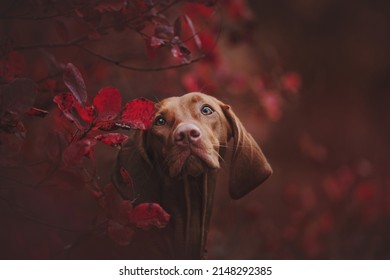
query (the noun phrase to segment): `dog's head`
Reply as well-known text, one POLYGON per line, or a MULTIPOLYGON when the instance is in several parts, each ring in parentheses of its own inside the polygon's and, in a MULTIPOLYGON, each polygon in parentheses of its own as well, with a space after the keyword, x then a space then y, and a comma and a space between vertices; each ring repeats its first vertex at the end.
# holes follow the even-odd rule
MULTIPOLYGON (((132 145, 132 149, 136 149, 145 161, 152 166, 159 165, 170 178, 175 178, 185 175, 196 177, 210 171, 220 168, 220 163, 223 158, 225 150, 229 147, 229 140, 233 138, 229 188, 231 196, 236 199, 241 197, 259 185, 271 175, 272 170, 260 148, 253 138, 245 129, 240 121, 229 106, 215 98, 198 92, 194 92, 178 97, 173 97, 165 99, 156 104, 157 111, 153 125, 147 131, 141 132, 141 136, 137 138, 138 144, 132 145)), ((134 161, 133 165, 140 164, 134 161)))
POLYGON ((154 123, 148 134, 148 144, 156 160, 161 161, 163 165, 170 177, 174 177, 184 175, 198 176, 212 169, 220 168, 221 148, 226 146, 231 134, 230 128, 225 117, 221 103, 216 99, 206 95, 198 93, 191 93, 180 97, 174 97, 165 99, 157 104, 157 111, 154 123))

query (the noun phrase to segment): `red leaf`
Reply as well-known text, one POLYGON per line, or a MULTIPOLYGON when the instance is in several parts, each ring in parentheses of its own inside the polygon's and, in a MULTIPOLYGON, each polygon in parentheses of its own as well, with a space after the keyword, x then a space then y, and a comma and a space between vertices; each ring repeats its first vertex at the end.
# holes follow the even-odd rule
POLYGON ((120 245, 124 246, 129 244, 134 234, 134 232, 130 227, 122 225, 112 220, 109 220, 107 229, 107 233, 110 238, 120 245))
POLYGON ((32 107, 25 113, 30 116, 35 116, 43 118, 44 117, 48 114, 48 111, 33 107, 32 107))
POLYGON ((87 93, 85 84, 82 76, 80 72, 72 63, 68 63, 64 70, 63 79, 65 84, 72 93, 75 98, 81 105, 85 105, 85 104, 87 100, 87 93))
POLYGON ((94 118, 94 110, 92 106, 88 106, 84 108, 84 107, 79 104, 72 94, 68 93, 62 93, 55 96, 53 100, 57 105, 58 107, 63 113, 70 121, 74 122, 77 127, 82 130, 86 129, 92 122, 94 118))
POLYGON ((95 139, 102 142, 102 143, 115 147, 121 146, 123 143, 123 142, 127 140, 128 136, 118 133, 109 133, 107 134, 103 134, 95 136, 95 139))
POLYGON ((93 104, 96 110, 97 114, 97 122, 106 122, 114 120, 119 114, 121 107, 121 95, 118 89, 113 87, 105 87, 99 91, 97 95, 94 97, 93 104))
POLYGON ((155 113, 156 111, 154 103, 145 99, 141 98, 126 103, 124 110, 122 113, 121 120, 123 124, 128 125, 133 128, 138 129, 145 130, 149 128, 152 123, 154 119, 155 113))
POLYGON ((155 203, 142 203, 135 207, 131 213, 130 212, 129 218, 130 222, 134 224, 137 227, 143 229, 148 229, 154 226, 158 228, 164 228, 167 224, 169 222, 170 216, 159 204, 155 203))
POLYGON ((81 106, 75 99, 74 105, 73 103, 75 109, 77 112, 78 116, 80 116, 82 120, 82 121, 86 123, 85 125, 89 126, 93 121, 95 118, 95 110, 93 106, 84 106, 86 107, 81 106))
POLYGON ((300 75, 294 72, 292 72, 286 74, 281 77, 281 83, 283 88, 288 91, 295 94, 298 93, 301 87, 301 80, 300 75))
POLYGON ((276 122, 277 121, 281 119, 282 115, 282 110, 283 100, 280 95, 279 92, 275 91, 264 91, 266 92, 261 92, 259 97, 266 114, 269 119, 276 122))
POLYGON ((207 59, 211 62, 212 62, 216 63, 218 60, 218 55, 219 55, 215 47, 217 38, 216 40, 211 32, 203 32, 199 34, 199 40, 200 38, 203 53, 207 54, 207 59))
POLYGON ((92 138, 86 138, 71 144, 63 151, 62 157, 63 161, 66 165, 70 165, 80 163, 83 157, 85 156, 89 158, 91 158, 93 153, 93 149, 96 144, 96 140, 92 138))
POLYGON ((127 170, 123 167, 121 167, 120 170, 120 174, 123 180, 123 181, 128 187, 130 191, 130 197, 133 198, 135 193, 134 188, 133 182, 130 175, 127 170))
POLYGON ((98 123, 100 124, 98 126, 99 130, 106 131, 113 131, 119 128, 117 124, 114 122, 106 122, 102 123, 98 123))
POLYGON ((202 43, 198 34, 198 32, 196 32, 194 25, 190 17, 186 15, 185 14, 185 19, 192 33, 193 38, 198 49, 202 49, 202 43))
POLYGON ((369 182, 365 182, 360 184, 359 184, 356 189, 354 195, 357 201, 366 203, 368 202, 372 202, 375 197, 376 193, 376 187, 373 183, 369 182))
POLYGON ((65 113, 70 111, 73 105, 74 101, 74 100, 73 96, 69 93, 61 93, 54 96, 53 101, 54 102, 55 102, 60 110, 65 113))

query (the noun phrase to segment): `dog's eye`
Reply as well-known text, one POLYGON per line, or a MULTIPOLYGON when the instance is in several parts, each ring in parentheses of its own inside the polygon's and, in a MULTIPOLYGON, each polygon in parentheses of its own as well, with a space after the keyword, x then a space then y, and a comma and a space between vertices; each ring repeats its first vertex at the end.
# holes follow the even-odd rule
POLYGON ((158 126, 162 126, 166 124, 166 120, 161 116, 158 116, 155 120, 154 124, 158 126))
POLYGON ((214 110, 211 106, 207 105, 204 105, 201 109, 201 113, 204 115, 209 115, 213 113, 214 111, 214 110))

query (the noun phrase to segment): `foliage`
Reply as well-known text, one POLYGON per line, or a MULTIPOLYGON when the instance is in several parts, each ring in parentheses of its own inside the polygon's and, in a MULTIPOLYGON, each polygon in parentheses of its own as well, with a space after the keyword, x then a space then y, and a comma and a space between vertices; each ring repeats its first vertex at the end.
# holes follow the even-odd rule
MULTIPOLYGON (((294 71, 286 71, 278 50, 263 38, 274 23, 258 29, 254 9, 244 0, 91 0, 59 1, 47 0, 17 1, 5 0, 0 5, 0 208, 0 223, 5 230, 0 233, 2 244, 1 258, 90 258, 127 257, 123 251, 131 241, 135 231, 159 230, 169 223, 170 216, 158 204, 123 201, 110 183, 110 177, 117 150, 127 140, 127 131, 131 129, 147 129, 152 121, 155 100, 189 91, 204 91, 232 104, 247 128, 259 139, 275 170, 272 185, 232 206, 222 188, 217 190, 214 219, 208 246, 211 258, 353 258, 363 242, 379 248, 388 215, 387 181, 377 178, 371 158, 365 157, 334 164, 335 152, 317 130, 322 126, 313 121, 316 129, 308 129, 297 124, 291 111, 301 104, 301 75, 294 71), (378 238, 371 229, 378 229, 378 238)), ((132 189, 132 180, 126 170, 121 170, 122 179, 132 189)), ((299 122, 309 122, 304 115, 299 122)))

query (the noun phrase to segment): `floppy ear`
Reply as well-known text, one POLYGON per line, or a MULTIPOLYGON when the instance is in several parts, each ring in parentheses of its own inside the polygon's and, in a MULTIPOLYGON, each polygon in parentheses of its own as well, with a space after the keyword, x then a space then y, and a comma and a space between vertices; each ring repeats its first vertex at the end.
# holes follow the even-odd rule
POLYGON ((231 135, 234 139, 234 145, 230 169, 229 188, 230 196, 234 199, 239 199, 255 188, 267 179, 272 173, 272 169, 259 146, 250 134, 246 130, 238 118, 231 109, 230 106, 224 104, 222 107, 224 113, 229 123, 231 131, 231 135))
POLYGON ((147 131, 137 130, 132 130, 128 139, 119 152, 112 177, 112 181, 123 198, 129 200, 136 201, 136 203, 157 201, 159 193, 158 193, 155 180, 156 176, 152 176, 153 171, 153 167, 146 150, 146 141, 147 131))

